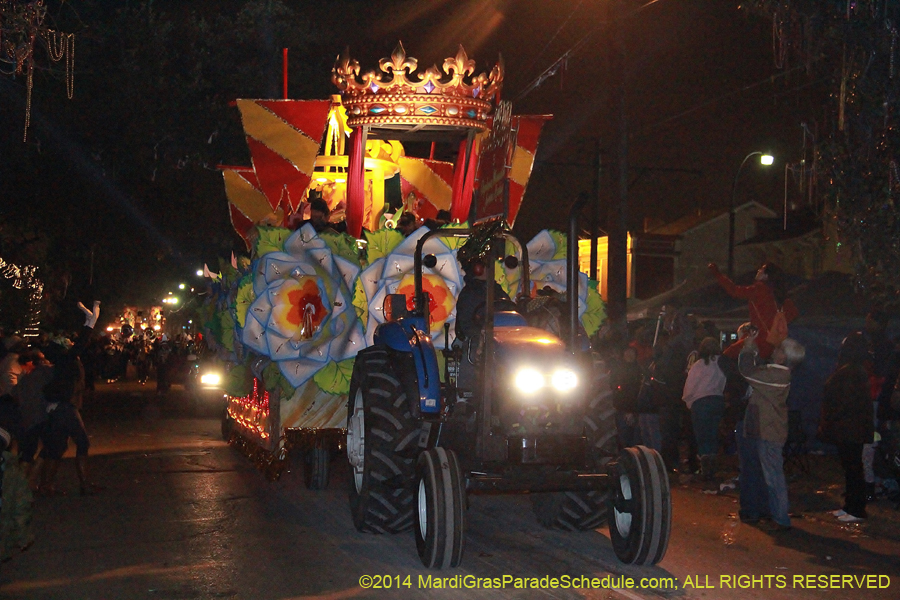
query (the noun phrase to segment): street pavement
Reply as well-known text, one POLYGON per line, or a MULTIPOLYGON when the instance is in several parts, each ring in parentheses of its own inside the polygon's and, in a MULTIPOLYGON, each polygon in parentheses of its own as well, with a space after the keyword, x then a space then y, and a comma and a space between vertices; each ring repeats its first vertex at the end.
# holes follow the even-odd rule
POLYGON ((92 441, 90 464, 94 480, 105 488, 98 496, 80 497, 72 459, 64 461, 57 483, 68 495, 36 498, 34 514, 35 545, 0 567, 0 597, 54 599, 178 599, 223 598, 249 599, 438 598, 766 598, 900 598, 900 512, 884 499, 870 506, 871 518, 862 525, 842 525, 827 513, 840 505, 841 475, 832 456, 811 456, 809 474, 795 469, 790 475, 794 530, 775 534, 737 520, 737 494, 733 489, 718 494, 689 479, 673 481, 673 529, 668 554, 657 567, 632 567, 617 562, 606 531, 572 533, 544 530, 536 522, 527 496, 470 496, 464 561, 458 569, 437 571, 422 568, 411 535, 377 536, 362 534, 353 529, 347 506, 347 468, 338 457, 329 489, 316 492, 305 489, 298 459, 278 482, 268 483, 247 459, 221 440, 216 410, 198 418, 182 390, 176 386, 165 399, 155 398, 153 384, 99 384, 94 397, 87 400, 83 413, 92 441), (572 588, 572 582, 593 582, 606 588, 572 588), (517 589, 515 585, 534 585, 540 589, 517 589), (481 589, 456 589, 477 584, 481 589), (496 582, 501 589, 484 589, 496 582))

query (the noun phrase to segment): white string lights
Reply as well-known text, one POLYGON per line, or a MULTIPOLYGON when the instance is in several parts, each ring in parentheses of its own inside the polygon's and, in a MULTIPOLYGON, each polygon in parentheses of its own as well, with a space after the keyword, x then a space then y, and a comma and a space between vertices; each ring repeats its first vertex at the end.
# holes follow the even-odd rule
POLYGON ((7 262, 0 256, 0 275, 11 281, 13 288, 28 291, 28 311, 23 335, 29 337, 37 335, 40 322, 41 304, 43 293, 43 283, 37 276, 37 267, 30 265, 23 267, 7 262))

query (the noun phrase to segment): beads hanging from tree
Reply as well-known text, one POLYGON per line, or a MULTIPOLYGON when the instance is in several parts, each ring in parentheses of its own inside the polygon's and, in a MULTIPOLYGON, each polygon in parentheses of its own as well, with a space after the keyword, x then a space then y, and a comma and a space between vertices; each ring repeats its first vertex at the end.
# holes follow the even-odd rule
POLYGON ((44 24, 47 13, 43 0, 24 1, 14 0, 0 0, 0 73, 15 76, 24 75, 26 80, 26 102, 23 141, 27 141, 28 130, 31 122, 32 99, 35 62, 35 44, 40 40, 52 62, 65 61, 65 76, 67 96, 71 100, 74 90, 74 34, 65 33, 54 30, 44 24))

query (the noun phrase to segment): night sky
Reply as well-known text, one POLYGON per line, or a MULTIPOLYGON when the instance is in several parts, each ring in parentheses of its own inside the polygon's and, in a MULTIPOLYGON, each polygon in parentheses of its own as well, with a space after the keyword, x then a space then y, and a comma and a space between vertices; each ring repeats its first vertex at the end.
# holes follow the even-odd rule
MULTIPOLYGON (((814 131, 829 124, 821 121, 827 99, 812 75, 800 70, 786 75, 775 65, 771 22, 738 11, 738 2, 727 0, 630 0, 623 3, 633 14, 619 26, 625 27, 630 228, 640 230, 646 220, 671 221, 690 211, 727 207, 736 169, 746 154, 760 149, 776 155, 776 164, 768 170, 748 164, 738 184, 737 202, 754 199, 780 212, 785 191, 785 163, 803 159, 802 122, 814 131)), ((443 61, 462 44, 479 69, 488 71, 501 53, 507 70, 503 93, 518 114, 552 114, 555 118, 546 126, 534 172, 516 228, 525 240, 544 227, 563 228, 568 206, 579 192, 592 190, 594 156, 599 143, 602 163, 614 161, 613 122, 607 111, 605 3, 601 0, 539 0, 390 1, 332 0, 328 2, 284 2, 309 18, 313 33, 306 48, 291 50, 291 66, 311 74, 291 97, 323 98, 336 91, 330 82, 330 64, 346 46, 367 71, 402 41, 409 55, 419 58, 420 68, 443 61), (565 67, 523 98, 519 95, 533 79, 574 47, 565 67)), ((5 202, 50 216, 58 211, 70 184, 106 214, 105 229, 76 226, 68 234, 106 257, 117 281, 109 293, 131 302, 129 295, 147 297, 166 285, 243 246, 230 230, 222 177, 208 168, 192 181, 179 181, 193 199, 164 198, 145 206, 130 201, 127 168, 111 168, 105 157, 89 157, 86 145, 52 133, 65 97, 62 82, 35 88, 40 97, 56 96, 54 103, 38 104, 45 127, 35 126, 31 145, 15 145, 21 132, 23 81, 5 79, 0 111, 1 151, 16 153, 12 160, 0 160, 0 222, 19 212, 1 207, 5 202), (18 152, 36 156, 34 143, 41 144, 40 156, 57 151, 67 175, 59 179, 37 172, 21 173, 18 152)), ((244 4, 239 1, 211 2, 154 2, 157 10, 226 14, 244 4)), ((270 88, 280 89, 280 51, 260 62, 270 88)), ((250 162, 238 139, 212 158, 220 163, 250 162)), ((72 285, 86 290, 87 270, 72 274, 72 285)), ((254 97, 254 90, 226 90, 234 96, 254 97)), ((15 254, 7 239, 2 252, 15 254)), ((239 55, 232 68, 241 68, 239 55)), ((80 71, 92 66, 76 63, 80 71)))
MULTIPOLYGON (((805 72, 785 76, 775 67, 771 22, 740 13, 737 2, 718 0, 661 0, 632 15, 625 23, 629 161, 630 165, 629 221, 632 229, 640 229, 646 219, 669 221, 691 210, 723 208, 728 206, 733 178, 743 158, 751 151, 764 150, 776 156, 776 164, 767 170, 747 163, 737 187, 737 202, 754 199, 780 212, 784 197, 784 164, 802 159, 804 121, 813 129, 823 114, 824 97, 805 72)), ((516 99, 531 81, 590 33, 588 40, 573 53, 565 69, 513 105, 518 114, 554 114, 539 146, 538 161, 516 229, 526 237, 547 226, 563 228, 565 209, 579 192, 592 190, 592 162, 599 137, 603 163, 614 161, 616 144, 606 105, 604 2, 571 0, 548 2, 500 0, 460 2, 378 3, 380 17, 373 26, 353 26, 364 35, 345 35, 348 44, 365 69, 374 67, 376 59, 389 53, 397 39, 425 65, 453 55, 459 42, 480 67, 488 69, 502 52, 506 67, 504 99, 516 99)), ((626 2, 627 9, 637 9, 647 2, 626 2)), ((350 25, 352 8, 338 22, 350 25)), ((343 3, 361 8, 363 3, 343 3)))

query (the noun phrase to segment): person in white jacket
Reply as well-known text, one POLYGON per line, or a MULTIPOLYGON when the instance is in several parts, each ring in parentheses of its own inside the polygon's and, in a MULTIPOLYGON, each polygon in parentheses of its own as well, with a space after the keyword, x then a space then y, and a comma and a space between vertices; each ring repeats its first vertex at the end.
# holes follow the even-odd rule
POLYGON ((683 399, 691 413, 691 418, 700 458, 701 475, 704 480, 710 481, 714 479, 717 465, 719 427, 725 411, 724 390, 726 382, 725 374, 718 365, 718 356, 722 353, 719 343, 715 338, 707 337, 701 342, 698 353, 698 357, 689 370, 683 392, 683 399))

